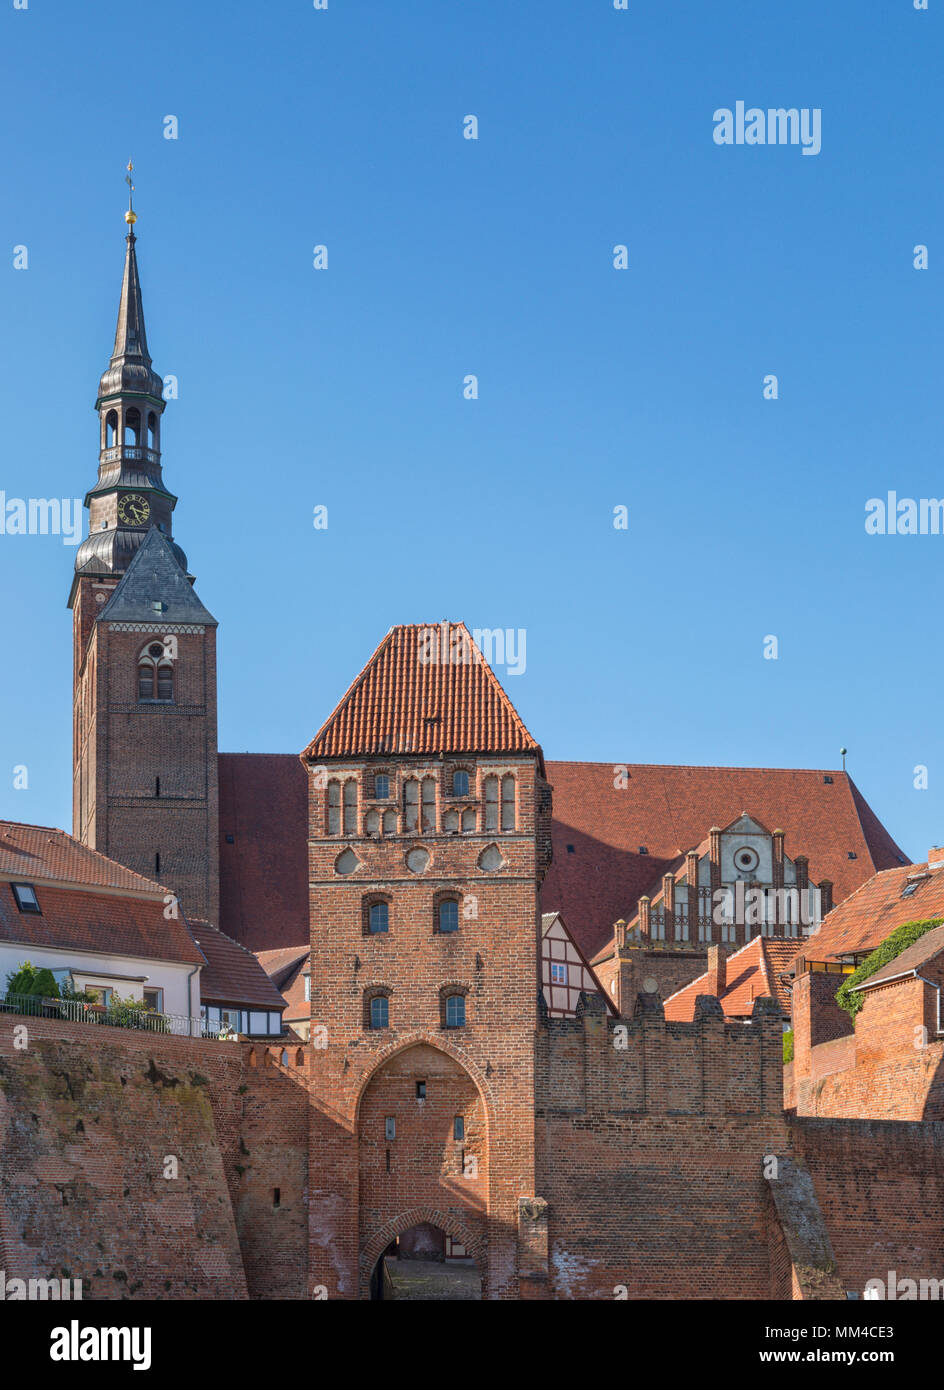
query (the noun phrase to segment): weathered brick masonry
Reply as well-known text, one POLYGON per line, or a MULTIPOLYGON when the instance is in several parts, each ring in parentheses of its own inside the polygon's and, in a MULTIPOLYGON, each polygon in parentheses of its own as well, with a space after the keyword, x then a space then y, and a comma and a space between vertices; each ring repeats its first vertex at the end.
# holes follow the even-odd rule
POLYGON ((789 1297, 788 1258, 781 1246, 777 1262, 772 1263, 772 1214, 762 1158, 787 1151, 791 1143, 781 1104, 782 1071, 779 1011, 771 999, 758 1000, 751 1024, 726 1024, 716 1000, 704 999, 695 1023, 666 1024, 659 1000, 641 995, 635 1018, 615 1021, 600 1010, 583 1011, 577 1021, 551 1019, 541 1031, 537 1049, 536 1136, 537 1191, 548 1200, 549 1297, 613 1299, 618 1289, 631 1299, 789 1297))
POLYGON ((284 1298, 304 1295, 307 1097, 294 1067, 283 1067, 264 1049, 2 1014, 0 1018, 0 1241, 8 1277, 82 1279, 84 1298, 284 1298), (26 1047, 16 1046, 15 1029, 26 1027, 26 1047), (177 1161, 177 1177, 166 1177, 168 1157, 177 1161), (273 1189, 279 1188, 279 1208, 273 1208, 273 1189))

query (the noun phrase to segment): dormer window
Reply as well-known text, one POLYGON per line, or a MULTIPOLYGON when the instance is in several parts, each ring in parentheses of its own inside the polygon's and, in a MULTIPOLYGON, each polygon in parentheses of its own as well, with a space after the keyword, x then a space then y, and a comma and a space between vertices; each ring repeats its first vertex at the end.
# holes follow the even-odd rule
POLYGON ((13 883, 11 886, 19 911, 23 913, 41 914, 41 909, 33 885, 26 883, 13 883))

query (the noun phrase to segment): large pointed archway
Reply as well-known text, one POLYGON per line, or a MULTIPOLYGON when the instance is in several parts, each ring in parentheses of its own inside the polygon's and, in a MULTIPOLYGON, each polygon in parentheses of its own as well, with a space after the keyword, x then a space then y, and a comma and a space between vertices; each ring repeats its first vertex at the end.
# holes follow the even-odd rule
MULTIPOLYGON (((458 1249, 460 1258, 474 1261, 482 1281, 482 1297, 487 1297, 486 1258, 488 1212, 489 1134, 489 1106, 477 1079, 455 1052, 424 1036, 390 1052, 367 1077, 357 1107, 360 1296, 364 1299, 377 1294, 378 1262, 394 1241, 414 1228, 425 1228, 433 1249, 430 1259, 445 1261, 458 1249)), ((417 1258, 410 1241, 401 1241, 394 1256, 417 1258)), ((469 1295, 443 1293, 444 1297, 469 1295)))

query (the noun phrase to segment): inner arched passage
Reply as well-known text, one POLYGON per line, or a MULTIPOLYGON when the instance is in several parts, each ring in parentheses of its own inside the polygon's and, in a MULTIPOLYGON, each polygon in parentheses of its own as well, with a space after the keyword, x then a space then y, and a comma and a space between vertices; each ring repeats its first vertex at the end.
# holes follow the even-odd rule
POLYGON ((402 1215, 375 1236, 364 1253, 363 1267, 368 1277, 367 1295, 371 1300, 422 1301, 474 1301, 483 1299, 483 1256, 478 1243, 458 1221, 447 1213, 420 1209, 402 1215))
MULTIPOLYGON (((485 1103, 474 1078, 455 1057, 423 1041, 391 1055, 369 1078, 358 1107, 359 1208, 362 1296, 366 1298, 380 1258, 399 1238, 399 1254, 411 1248, 408 1234, 414 1227, 431 1227, 444 1238, 442 1248, 434 1259, 455 1257, 473 1260, 485 1276, 488 1176, 488 1127, 485 1103)), ((427 1246, 434 1235, 425 1232, 427 1246)))

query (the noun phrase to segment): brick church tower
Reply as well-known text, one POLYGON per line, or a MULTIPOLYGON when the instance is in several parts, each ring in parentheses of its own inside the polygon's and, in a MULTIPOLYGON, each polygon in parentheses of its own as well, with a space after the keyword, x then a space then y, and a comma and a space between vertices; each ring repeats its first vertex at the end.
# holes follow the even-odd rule
POLYGON ((310 784, 311 1021, 310 1266, 312 1287, 323 1286, 330 1297, 365 1298, 377 1280, 377 1261, 392 1240, 414 1230, 439 1231, 449 1252, 475 1258, 487 1298, 528 1297, 534 1204, 534 1057, 538 1009, 540 928, 537 893, 549 860, 551 799, 541 753, 463 624, 437 627, 394 627, 303 755, 310 784))
POLYGON ((186 914, 219 922, 215 620, 196 596, 184 553, 172 538, 172 516, 176 500, 163 483, 160 442, 164 382, 153 370, 147 344, 133 228, 136 216, 129 206, 125 262, 114 347, 97 394, 100 437, 98 479, 84 499, 89 511, 89 534, 78 549, 70 598, 74 635, 73 834, 89 846, 166 885, 177 895, 186 914))

